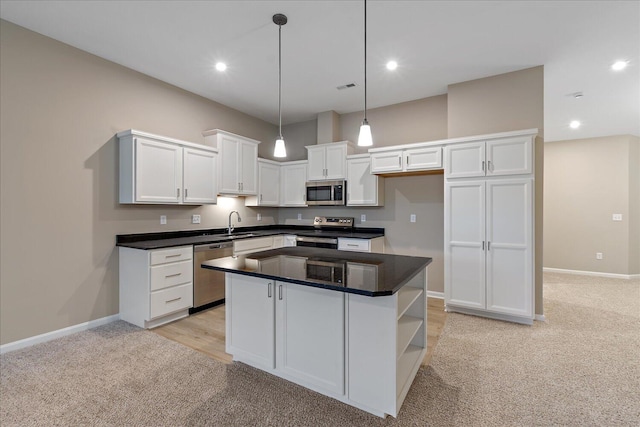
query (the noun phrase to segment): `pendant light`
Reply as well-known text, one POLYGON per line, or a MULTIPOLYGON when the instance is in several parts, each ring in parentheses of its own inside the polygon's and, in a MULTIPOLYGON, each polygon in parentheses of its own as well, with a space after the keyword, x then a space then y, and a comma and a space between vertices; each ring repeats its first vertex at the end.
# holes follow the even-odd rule
POLYGON ((364 0, 364 118, 361 126, 359 135, 358 140, 358 146, 369 146, 373 145, 372 138, 371 129, 367 120, 367 48, 367 35, 367 2, 368 1, 364 0))
POLYGON ((283 158, 287 156, 286 151, 285 143, 282 134, 282 125, 281 102, 281 56, 281 33, 282 25, 285 25, 287 22, 287 17, 283 14, 274 14, 273 17, 273 21, 279 28, 279 44, 278 42, 279 50, 279 73, 278 96, 279 124, 279 135, 276 141, 274 151, 274 157, 283 158))

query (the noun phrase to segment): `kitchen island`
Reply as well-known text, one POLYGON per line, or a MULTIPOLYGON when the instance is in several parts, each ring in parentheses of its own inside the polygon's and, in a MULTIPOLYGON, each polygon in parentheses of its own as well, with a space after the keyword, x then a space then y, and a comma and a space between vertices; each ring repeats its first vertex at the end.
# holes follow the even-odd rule
POLYGON ((234 257, 229 257, 203 262, 202 267, 226 272, 226 351, 235 359, 381 417, 388 415, 396 417, 426 352, 426 292, 427 270, 432 258, 353 252, 303 247, 288 247, 234 257))

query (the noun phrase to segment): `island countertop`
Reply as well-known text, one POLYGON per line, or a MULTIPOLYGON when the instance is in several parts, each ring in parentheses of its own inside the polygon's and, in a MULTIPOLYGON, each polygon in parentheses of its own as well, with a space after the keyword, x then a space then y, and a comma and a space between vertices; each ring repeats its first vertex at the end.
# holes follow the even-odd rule
POLYGON ((288 247, 258 252, 242 256, 233 256, 206 261, 201 264, 203 268, 287 282, 374 297, 391 295, 395 293, 432 262, 433 258, 384 254, 341 251, 331 249, 304 247, 288 247))

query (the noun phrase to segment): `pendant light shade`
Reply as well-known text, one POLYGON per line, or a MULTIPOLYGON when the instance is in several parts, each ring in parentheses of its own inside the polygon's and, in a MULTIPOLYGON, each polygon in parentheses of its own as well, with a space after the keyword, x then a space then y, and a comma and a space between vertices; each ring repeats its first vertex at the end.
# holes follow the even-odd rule
POLYGON ((358 146, 371 146, 373 145, 371 129, 367 119, 367 41, 367 1, 364 0, 364 118, 360 130, 358 140, 358 146))
POLYGON ((279 121, 279 135, 274 148, 274 157, 282 158, 287 157, 285 143, 282 135, 281 92, 281 77, 282 73, 281 58, 282 58, 281 51, 281 27, 287 23, 287 17, 283 14, 275 14, 273 17, 273 21, 279 28, 279 40, 278 44, 279 54, 279 62, 278 69, 279 67, 278 99, 279 121))
POLYGON ((278 157, 280 158, 285 157, 287 156, 286 151, 286 149, 284 141, 281 136, 276 140, 274 152, 274 157, 278 157))
POLYGON ((373 146, 372 138, 371 129, 366 119, 364 119, 360 129, 358 140, 358 146, 373 146))

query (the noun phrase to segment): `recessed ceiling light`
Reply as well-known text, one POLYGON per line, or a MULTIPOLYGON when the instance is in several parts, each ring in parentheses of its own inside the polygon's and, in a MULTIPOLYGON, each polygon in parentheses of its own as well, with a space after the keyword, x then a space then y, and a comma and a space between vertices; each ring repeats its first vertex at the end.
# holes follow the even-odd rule
POLYGON ((577 120, 574 120, 569 123, 570 128, 575 129, 579 128, 581 126, 581 122, 577 120))
POLYGON ((629 61, 619 60, 612 64, 611 69, 615 71, 620 71, 626 68, 629 63, 629 61))
POLYGON ((221 72, 226 70, 227 69, 227 65, 226 64, 222 62, 217 62, 215 66, 216 70, 220 71, 221 72))
POLYGON ((387 61, 386 68, 389 70, 394 70, 396 69, 398 65, 396 61, 389 61, 388 63, 387 61))

